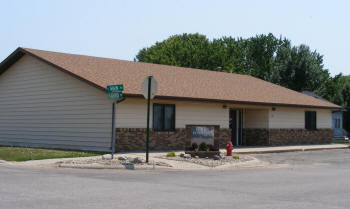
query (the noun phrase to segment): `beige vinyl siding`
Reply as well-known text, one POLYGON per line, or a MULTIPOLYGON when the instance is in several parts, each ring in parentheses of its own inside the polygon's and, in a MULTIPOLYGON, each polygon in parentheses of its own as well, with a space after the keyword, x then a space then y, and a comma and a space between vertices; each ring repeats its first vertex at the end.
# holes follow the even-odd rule
POLYGON ((316 118, 317 122, 317 128, 332 128, 332 112, 331 110, 319 109, 321 110, 317 110, 316 118))
POLYGON ((244 128, 268 128, 268 125, 269 113, 267 109, 246 109, 243 114, 244 114, 244 118, 243 123, 244 128))
POLYGON ((186 125, 218 125, 222 128, 229 128, 229 113, 228 109, 224 109, 221 104, 211 103, 181 102, 176 102, 176 128, 185 128, 186 125))
POLYGON ((276 107, 276 111, 270 111, 269 124, 270 128, 279 128, 277 129, 285 128, 289 128, 304 129, 305 127, 305 111, 316 111, 317 124, 317 128, 332 128, 332 114, 331 110, 319 109, 312 109, 296 108, 276 107))
MULTIPOLYGON (((222 108, 222 104, 217 104, 213 103, 181 101, 165 100, 153 100, 151 104, 150 113, 150 127, 153 127, 152 117, 153 113, 153 103, 170 104, 175 104, 175 128, 184 128, 188 125, 218 125, 222 128, 228 128, 229 124, 229 114, 228 109, 222 108)), ((118 103, 117 114, 117 127, 124 128, 145 128, 146 126, 147 108, 146 99, 132 98, 128 98, 119 104, 118 103)))
POLYGON ((111 122, 111 102, 103 92, 69 75, 62 72, 47 64, 29 56, 25 55, 0 76, 0 144, 36 147, 45 147, 105 151, 110 150, 111 122))
MULTIPOLYGON (((147 103, 145 99, 133 98, 126 98, 125 100, 119 103, 118 102, 117 108, 116 123, 116 127, 121 128, 146 128, 147 112, 147 103)), ((150 115, 151 116, 150 121, 150 125, 152 125, 152 107, 149 109, 151 110, 150 115)))

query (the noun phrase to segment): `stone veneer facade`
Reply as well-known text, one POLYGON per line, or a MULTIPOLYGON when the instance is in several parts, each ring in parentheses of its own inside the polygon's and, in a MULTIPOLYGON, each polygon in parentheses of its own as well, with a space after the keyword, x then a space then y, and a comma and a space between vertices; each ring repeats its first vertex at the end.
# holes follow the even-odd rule
POLYGON ((268 129, 260 128, 244 128, 242 132, 243 144, 243 145, 252 146, 256 146, 269 145, 268 141, 269 133, 268 129))
POLYGON ((297 129, 243 129, 243 139, 244 145, 252 146, 273 145, 273 146, 278 145, 286 145, 307 144, 326 144, 332 142, 333 133, 332 129, 319 129, 315 130, 297 129))
POLYGON ((330 143, 332 142, 333 134, 333 130, 331 129, 319 129, 315 130, 297 129, 270 129, 269 132, 269 144, 272 145, 282 145, 303 144, 325 144, 330 143))
MULTIPOLYGON (((243 135, 243 145, 251 146, 272 145, 312 144, 322 144, 331 143, 333 134, 332 129, 319 129, 315 130, 297 129, 251 129, 245 128, 242 133, 243 135)), ((168 132, 156 132, 150 129, 150 150, 183 150, 191 145, 188 135, 189 125, 185 128, 179 128, 174 131, 168 132)), ((116 151, 141 151, 145 150, 146 128, 117 128, 116 135, 116 151)), ((220 148, 224 148, 226 144, 231 138, 231 130, 228 128, 221 128, 218 126, 214 126, 214 142, 215 146, 219 146, 220 148)))
MULTIPOLYGON (((190 139, 188 137, 188 130, 189 126, 185 128, 179 128, 174 131, 166 132, 156 132, 150 129, 150 150, 183 150, 191 145, 190 139)), ((146 138, 146 128, 116 128, 116 151, 144 151, 146 146, 145 144, 146 138)), ((222 129, 218 126, 214 126, 214 144, 221 147, 226 145, 227 140, 230 140, 231 134, 230 129, 222 129)))

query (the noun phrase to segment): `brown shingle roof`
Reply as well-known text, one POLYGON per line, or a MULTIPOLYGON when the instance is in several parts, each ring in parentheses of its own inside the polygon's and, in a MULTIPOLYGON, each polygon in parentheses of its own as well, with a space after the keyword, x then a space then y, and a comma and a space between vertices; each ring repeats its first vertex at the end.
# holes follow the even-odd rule
POLYGON ((154 64, 128 61, 62 53, 23 48, 19 48, 8 58, 0 64, 0 73, 10 65, 6 62, 20 53, 28 54, 48 63, 76 77, 104 90, 107 85, 116 84, 124 84, 124 93, 128 96, 141 96, 141 84, 145 77, 152 74, 158 82, 158 89, 157 98, 171 98, 212 101, 253 104, 261 104, 312 107, 331 108, 337 109, 342 107, 337 105, 273 84, 251 76, 213 71, 154 64))

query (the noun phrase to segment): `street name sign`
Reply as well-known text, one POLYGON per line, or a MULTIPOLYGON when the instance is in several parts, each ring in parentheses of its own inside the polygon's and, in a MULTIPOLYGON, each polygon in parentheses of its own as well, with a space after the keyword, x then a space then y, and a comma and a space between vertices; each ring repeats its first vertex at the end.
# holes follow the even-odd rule
POLYGON ((123 95, 122 92, 108 92, 108 97, 111 99, 115 99, 119 100, 123 99, 123 95))
POLYGON ((121 92, 125 89, 124 88, 123 84, 118 84, 120 85, 111 85, 107 86, 107 92, 121 92))

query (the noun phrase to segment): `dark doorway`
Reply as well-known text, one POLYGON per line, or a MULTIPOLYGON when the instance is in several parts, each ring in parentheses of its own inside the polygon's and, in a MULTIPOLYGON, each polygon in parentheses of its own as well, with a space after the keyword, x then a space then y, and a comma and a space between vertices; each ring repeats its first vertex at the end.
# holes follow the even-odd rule
POLYGON ((242 145, 242 135, 243 115, 243 111, 238 109, 230 109, 229 116, 229 126, 231 130, 231 140, 233 145, 236 146, 242 145))

